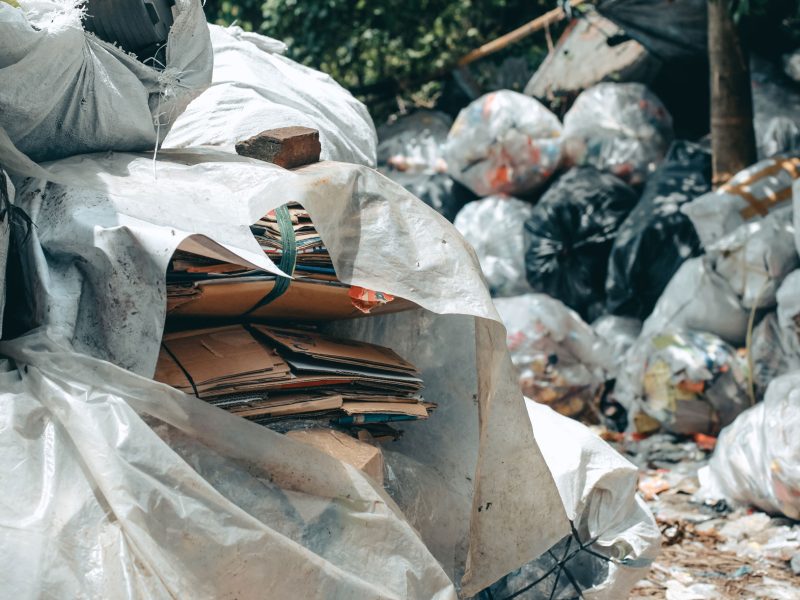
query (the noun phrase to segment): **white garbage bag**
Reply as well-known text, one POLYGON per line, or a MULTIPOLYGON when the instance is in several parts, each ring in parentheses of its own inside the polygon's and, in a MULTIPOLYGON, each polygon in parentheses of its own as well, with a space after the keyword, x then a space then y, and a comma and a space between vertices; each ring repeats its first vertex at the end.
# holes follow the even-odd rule
POLYGON ((533 204, 515 198, 498 195, 471 202, 465 205, 456 216, 454 223, 455 227, 474 248, 490 290, 493 296, 513 296, 532 291, 525 275, 525 260, 524 225, 533 212, 533 204))
POLYGON ((800 334, 800 270, 795 270, 787 276, 778 290, 776 296, 778 305, 777 310, 778 320, 781 328, 800 334))
POLYGON ((746 308, 767 308, 775 305, 777 289, 788 274, 800 265, 800 261, 795 246, 795 229, 792 217, 792 207, 786 206, 775 211, 764 218, 745 223, 707 248, 706 252, 714 271, 724 278, 740 298, 742 306, 746 308))
POLYGON ((254 33, 247 33, 236 27, 225 28, 215 25, 209 25, 214 55, 213 79, 210 88, 192 103, 177 121, 165 142, 165 147, 177 148, 210 145, 233 152, 236 143, 247 139, 265 130, 290 126, 304 126, 320 131, 321 158, 375 166, 377 140, 374 125, 366 107, 328 75, 299 64, 280 54, 286 49, 280 42, 254 33))
POLYGON ((800 436, 796 435, 800 428, 800 373, 795 372, 776 378, 768 387, 765 400, 740 415, 733 424, 722 431, 709 464, 700 471, 701 497, 717 499, 722 498, 733 504, 751 505, 772 514, 780 513, 794 520, 800 519, 800 436))
MULTIPOLYGON (((340 280, 407 299, 421 307, 418 311, 353 320, 340 325, 354 335, 389 346, 413 358, 422 371, 429 397, 439 405, 435 416, 418 427, 408 426, 401 444, 408 457, 432 468, 448 488, 457 491, 449 522, 428 530, 412 521, 426 545, 454 579, 461 574, 462 593, 472 594, 545 551, 570 531, 563 505, 527 424, 524 406, 505 344, 505 335, 482 279, 476 257, 450 223, 394 183, 365 166, 325 162, 289 171, 274 165, 210 149, 161 152, 155 165, 150 156, 125 154, 88 155, 62 160, 43 168, 31 163, 17 163, 15 173, 40 176, 56 184, 30 178, 20 187, 19 202, 36 214, 37 231, 24 256, 32 279, 35 322, 57 327, 84 352, 127 366, 146 376, 153 374, 165 316, 164 287, 167 262, 176 247, 199 248, 226 259, 276 272, 251 235, 249 226, 275 206, 291 200, 303 204, 330 252, 340 280)), ((225 438, 231 446, 239 443, 234 434, 225 438)), ((413 477, 402 485, 414 485, 413 477)))
POLYGON ((165 69, 160 70, 144 64, 131 55, 83 30, 81 23, 83 9, 71 0, 20 0, 18 9, 5 1, 0 3, 0 130, 5 129, 9 140, 0 139, 0 162, 5 152, 14 150, 40 162, 81 153, 114 150, 132 151, 153 150, 165 137, 177 117, 211 80, 212 50, 200 0, 175 0, 174 21, 167 40, 165 69))
POLYGON ((645 576, 660 547, 660 532, 648 507, 636 491, 638 469, 583 425, 573 420, 562 417, 550 409, 528 400, 526 404, 535 437, 554 476, 568 515, 574 526, 573 534, 561 542, 546 555, 503 578, 480 596, 481 600, 515 597, 524 600, 570 599, 579 597, 595 600, 616 600, 625 598, 636 583, 645 576))
POLYGON ((0 460, 8 466, 0 476, 4 493, 0 505, 0 588, 4 597, 20 599, 33 598, 263 598, 265 593, 282 598, 417 598, 456 599, 453 584, 390 499, 356 469, 306 445, 218 409, 202 401, 104 362, 73 352, 65 342, 52 341, 41 331, 0 345, 0 352, 14 360, 0 362, 0 460))
POLYGON ((444 156, 450 176, 482 197, 494 194, 521 194, 540 188, 555 172, 561 163, 561 124, 556 116, 535 99, 510 90, 500 90, 482 96, 460 111, 444 145, 444 156))
POLYGON ((756 398, 762 399, 770 382, 777 377, 800 370, 800 338, 794 327, 785 327, 780 324, 776 313, 768 313, 754 329, 748 355, 751 367, 754 389, 756 398))
POLYGON ((689 216, 703 245, 707 248, 716 241, 746 223, 767 215, 772 211, 787 205, 792 199, 792 185, 800 175, 800 157, 775 157, 758 162, 736 174, 732 179, 714 191, 701 196, 681 207, 681 211, 689 216))
POLYGON ((642 331, 643 337, 659 334, 668 328, 691 329, 715 334, 732 344, 739 346, 743 345, 745 341, 750 311, 743 307, 737 294, 725 279, 713 270, 711 263, 707 257, 698 257, 684 262, 668 284, 650 316, 645 320, 642 331))

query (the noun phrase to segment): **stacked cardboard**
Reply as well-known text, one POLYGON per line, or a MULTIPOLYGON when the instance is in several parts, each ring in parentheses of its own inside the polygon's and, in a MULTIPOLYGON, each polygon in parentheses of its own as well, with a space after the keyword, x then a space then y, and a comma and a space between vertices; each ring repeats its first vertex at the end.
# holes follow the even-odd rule
POLYGON ((155 379, 246 418, 263 423, 300 418, 321 418, 343 425, 351 425, 425 419, 433 406, 422 401, 419 394, 424 384, 415 367, 388 348, 362 342, 338 339, 315 331, 258 325, 236 325, 169 333, 164 336, 155 379))

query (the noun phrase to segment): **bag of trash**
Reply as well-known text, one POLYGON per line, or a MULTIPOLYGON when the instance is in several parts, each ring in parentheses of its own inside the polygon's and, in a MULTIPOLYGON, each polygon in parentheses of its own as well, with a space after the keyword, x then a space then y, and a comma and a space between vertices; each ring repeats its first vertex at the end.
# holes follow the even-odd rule
POLYGON ((179 0, 174 7, 174 23, 169 32, 164 69, 140 62, 136 57, 84 30, 82 26, 83 10, 80 5, 67 2, 21 0, 18 8, 6 2, 0 3, 0 104, 0 130, 4 129, 9 139, 0 141, 1 156, 11 152, 24 154, 37 162, 88 152, 153 150, 160 144, 181 112, 210 83, 213 58, 204 14, 200 0, 179 0))
POLYGON ((671 116, 658 98, 644 85, 637 83, 601 83, 580 94, 564 118, 564 157, 567 165, 590 165, 598 169, 612 174, 632 185, 642 184, 662 160, 672 140, 673 134, 671 116))
POLYGON ((707 248, 707 259, 713 270, 726 280, 739 297, 742 306, 746 308, 767 308, 775 305, 777 289, 787 275, 799 266, 800 262, 795 245, 795 230, 792 218, 792 207, 788 206, 774 211, 764 218, 744 224, 707 248))
POLYGON ((796 270, 791 273, 785 278, 776 295, 777 305, 777 314, 781 327, 794 330, 800 335, 800 270, 796 270))
POLYGON ((670 329, 646 339, 641 360, 643 366, 642 405, 645 412, 673 433, 684 434, 700 433, 714 435, 731 423, 744 410, 750 406, 745 368, 735 350, 714 334, 685 330, 670 329))
POLYGON ((640 335, 643 323, 639 320, 634 318, 611 315, 603 315, 590 325, 595 333, 606 345, 615 364, 624 359, 625 354, 636 341, 640 335))
POLYGON ((611 38, 617 40, 626 34, 622 29, 593 10, 589 10, 571 21, 560 37, 554 49, 550 51, 524 89, 524 93, 541 100, 558 114, 563 114, 578 94, 601 81, 635 82, 648 83, 654 79, 661 66, 661 62, 651 54, 638 42, 632 39, 626 39, 620 43, 610 43, 611 38))
POLYGON ((556 116, 535 99, 509 90, 500 90, 480 97, 461 111, 453 124, 444 147, 444 154, 449 174, 481 197, 496 194, 520 195, 540 187, 553 175, 561 163, 561 124, 556 116))
POLYGON ((421 110, 399 118, 395 122, 380 127, 378 131, 379 142, 377 151, 379 171, 405 188, 452 222, 466 203, 477 198, 467 188, 452 179, 447 173, 447 167, 443 155, 443 147, 452 123, 449 115, 436 111, 421 110))
POLYGON ((595 423, 600 422, 599 402, 613 357, 603 341, 579 316, 559 301, 544 294, 527 294, 510 298, 496 298, 494 303, 506 328, 507 342, 512 361, 518 372, 521 390, 525 396, 550 407, 562 415, 595 423))
MULTIPOLYGON (((407 425, 395 448, 437 473, 448 495, 427 500, 450 508, 448 518, 428 528, 424 517, 408 521, 451 580, 459 579, 464 595, 474 594, 510 571, 540 555, 570 531, 557 490, 525 419, 524 404, 505 344, 505 334, 483 281, 476 257, 452 225, 399 186, 366 166, 327 161, 293 170, 208 148, 163 151, 156 157, 118 153, 77 156, 15 174, 41 176, 23 181, 16 197, 37 223, 24 249, 33 324, 57 329, 82 351, 151 377, 154 372, 165 322, 165 272, 176 247, 280 275, 254 238, 249 226, 290 198, 303 205, 327 248, 340 282, 382 292, 417 305, 419 309, 329 323, 342 337, 376 343, 416 360, 429 396, 440 408, 431 419, 407 425), (491 510, 478 510, 491 501, 491 510)), ((419 571, 427 561, 403 532, 400 567, 382 551, 357 556, 339 571, 312 557, 313 567, 351 578, 342 586, 311 580, 313 598, 322 590, 341 589, 346 597, 453 597, 434 570, 419 571), (365 565, 381 578, 384 567, 370 567, 372 559, 394 570, 379 593, 374 591, 372 576, 357 574, 365 565)), ((316 460, 317 455, 259 437, 253 447, 274 449, 282 463, 265 465, 301 488, 289 488, 289 509, 295 492, 320 488, 335 499, 350 494, 350 488, 339 489, 338 468, 316 460)), ((190 404, 163 408, 208 435, 219 435, 218 446, 238 452, 242 431, 209 423, 190 408, 199 402, 191 398, 190 404)), ((296 503, 300 521, 328 525, 338 540, 328 547, 344 562, 354 555, 338 550, 345 515, 296 503)), ((118 470, 106 460, 122 460, 129 455, 104 450, 120 436, 95 432, 101 452, 91 454, 97 469, 114 476, 118 470)), ((188 595, 218 597, 235 593, 228 576, 209 582, 200 574, 188 595)), ((149 456, 161 456, 161 447, 140 435, 135 427, 137 472, 151 473, 149 456)), ((293 537, 286 553, 317 553, 313 534, 304 539, 293 537)), ((253 554, 252 564, 281 564, 284 554, 255 540, 269 555, 253 554)), ((357 507, 390 504, 388 497, 373 498, 366 489, 352 495, 357 507)), ((70 401, 81 405, 85 386, 72 379, 70 401)), ((246 514, 252 504, 227 496, 236 515, 246 514)), ((161 406, 163 396, 135 390, 130 394, 161 406)), ((398 483, 410 493, 424 482, 411 475, 398 483)), ((156 506, 163 496, 159 488, 139 487, 156 506)), ((47 574, 57 582, 65 559, 58 558, 47 574)), ((280 596, 304 595, 302 585, 293 590, 271 587, 280 596)), ((92 571, 118 582, 117 574, 100 565, 92 571)), ((36 541, 45 527, 17 532, 36 541)), ((210 468, 215 484, 228 467, 210 468)), ((159 561, 182 573, 170 555, 159 561)), ((248 465, 249 445, 243 445, 241 462, 248 465)), ((129 486, 122 480, 112 488, 124 494, 129 486)), ((193 489, 209 490, 199 479, 193 489)), ((113 373, 99 379, 117 382, 113 373)), ((397 537, 381 527, 388 539, 397 537)), ((99 401, 91 406, 106 410, 99 401)))
POLYGON ((786 153, 800 151, 800 90, 794 82, 788 79, 778 66, 772 64, 769 60, 753 55, 750 62, 752 97, 754 118, 753 122, 759 159, 763 159, 786 153))
POLYGON ((455 218, 454 225, 475 250, 492 296, 512 296, 532 291, 525 278, 525 263, 523 229, 527 220, 533 215, 534 207, 528 202, 505 196, 491 196, 465 205, 455 218))
POLYGON ((269 129, 291 126, 303 126, 319 130, 322 159, 356 163, 374 166, 376 162, 376 135, 374 125, 366 107, 328 75, 297 63, 282 55, 281 43, 254 33, 246 33, 237 27, 224 28, 216 25, 208 25, 215 59, 211 87, 192 103, 177 121, 165 143, 165 147, 180 148, 209 145, 233 152, 235 144, 269 129))
POLYGON ((742 306, 739 297, 726 280, 713 270, 708 260, 704 257, 698 257, 684 262, 668 284, 650 316, 644 322, 642 335, 658 334, 668 328, 688 329, 712 333, 738 347, 744 345, 745 341, 750 311, 742 306))
POLYGON ((756 399, 762 399, 770 382, 779 376, 800 370, 800 339, 794 328, 781 326, 776 313, 768 313, 754 329, 748 355, 756 399))
POLYGON ((561 541, 540 558, 512 572, 482 592, 476 599, 518 598, 522 600, 565 600, 575 598, 591 598, 597 600, 616 600, 627 597, 634 585, 643 577, 658 554, 661 535, 650 510, 636 491, 639 470, 581 423, 562 417, 546 407, 527 400, 530 422, 547 464, 554 476, 573 528, 572 534, 561 541))
POLYGON ((708 466, 699 471, 701 487, 698 496, 715 499, 723 498, 730 503, 756 507, 771 514, 782 514, 791 519, 800 519, 800 437, 796 434, 800 427, 800 374, 796 372, 776 378, 769 384, 764 401, 746 411, 721 433, 708 466))
POLYGON ((684 141, 675 141, 671 147, 664 162, 647 181, 640 200, 619 228, 610 253, 606 286, 606 307, 610 313, 645 319, 651 312, 672 277, 684 261, 701 253, 700 241, 689 218, 680 211, 680 206, 711 190, 711 154, 700 145, 684 141))
POLYGON ((280 597, 329 598, 331 588, 350 598, 422 597, 455 600, 456 590, 447 575, 391 500, 356 469, 312 448, 163 385, 71 350, 64 340, 51 340, 41 331, 0 345, 0 353, 14 359, 0 361, 0 410, 5 427, 0 432, 0 454, 4 463, 17 466, 0 474, 5 499, 0 509, 4 526, 0 571, 4 594, 14 598, 39 598, 44 596, 114 598, 264 598, 264 589, 280 597))
POLYGON ((589 320, 603 313, 605 298, 605 285, 609 254, 619 227, 637 203, 637 196, 633 189, 614 176, 591 167, 573 168, 558 179, 548 190, 534 207, 531 216, 525 223, 525 268, 528 282, 535 291, 548 294, 560 300, 589 320))
POLYGON ((765 216, 770 212, 792 201, 792 184, 800 175, 800 157, 777 157, 760 161, 738 173, 729 181, 714 191, 703 195, 681 207, 682 212, 689 216, 697 232, 703 246, 707 247, 749 221, 765 216))

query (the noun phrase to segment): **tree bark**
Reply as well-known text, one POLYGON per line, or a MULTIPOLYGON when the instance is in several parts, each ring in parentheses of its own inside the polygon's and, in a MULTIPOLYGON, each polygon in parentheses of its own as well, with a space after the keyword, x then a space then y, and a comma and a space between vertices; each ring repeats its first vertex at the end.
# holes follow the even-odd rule
POLYGON ((711 122, 713 181, 715 187, 724 183, 739 171, 756 161, 756 148, 753 124, 753 114, 750 77, 747 53, 742 46, 736 26, 729 12, 727 0, 708 0, 708 39, 710 74, 711 122))

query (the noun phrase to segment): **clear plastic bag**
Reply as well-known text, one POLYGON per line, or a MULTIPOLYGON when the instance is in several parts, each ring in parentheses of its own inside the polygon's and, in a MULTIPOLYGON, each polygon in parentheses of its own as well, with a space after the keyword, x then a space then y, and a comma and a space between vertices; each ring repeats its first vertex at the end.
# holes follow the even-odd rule
POLYGON ((559 167, 561 160, 561 124, 556 116, 535 99, 509 90, 500 90, 480 97, 461 111, 451 129, 444 147, 444 153, 449 174, 481 197, 496 194, 518 195, 540 188, 559 167))
POLYGON ((780 513, 792 519, 800 519, 800 436, 796 435, 800 427, 800 373, 794 372, 773 380, 767 389, 765 400, 740 415, 735 422, 722 432, 708 466, 702 469, 699 474, 701 485, 700 496, 716 499, 723 498, 731 503, 754 506, 771 514, 780 513))
POLYGON ((643 367, 642 392, 642 405, 646 413, 658 421, 669 431, 681 434, 701 433, 715 435, 724 427, 732 423, 739 414, 750 406, 745 367, 735 350, 714 334, 669 329, 646 339, 640 360, 643 367))
POLYGON ((590 165, 602 171, 608 172, 633 185, 642 184, 662 160, 673 138, 672 118, 660 100, 641 83, 601 83, 581 93, 564 117, 564 159, 571 165, 590 165))
POLYGON ((532 204, 515 198, 500 196, 492 196, 466 204, 455 218, 454 225, 475 250, 492 296, 512 296, 531 291, 525 276, 524 245, 523 230, 526 220, 532 215, 534 208, 532 204))
POLYGON ((612 370, 611 356, 603 340, 573 311, 557 300, 543 294, 528 294, 516 297, 495 299, 495 304, 506 328, 508 345, 512 360, 519 373, 520 386, 524 394, 535 401, 549 406, 561 414, 594 422, 600 422, 599 403, 608 372, 612 370))

